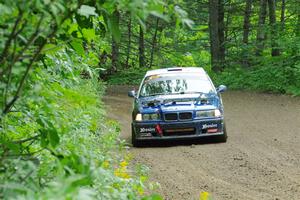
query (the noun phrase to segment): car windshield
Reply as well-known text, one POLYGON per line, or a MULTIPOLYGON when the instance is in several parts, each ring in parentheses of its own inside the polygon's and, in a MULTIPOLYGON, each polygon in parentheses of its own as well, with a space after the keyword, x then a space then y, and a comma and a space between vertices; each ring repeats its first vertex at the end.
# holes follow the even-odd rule
POLYGON ((185 94, 190 93, 211 93, 216 91, 207 77, 202 75, 188 74, 164 74, 162 75, 154 75, 146 77, 141 88, 140 93, 140 97, 144 97, 160 95, 185 94))

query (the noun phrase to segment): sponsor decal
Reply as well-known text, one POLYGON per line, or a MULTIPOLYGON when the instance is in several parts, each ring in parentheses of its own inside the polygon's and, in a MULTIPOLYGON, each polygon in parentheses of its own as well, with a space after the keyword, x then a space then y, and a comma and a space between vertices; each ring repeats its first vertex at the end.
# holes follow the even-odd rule
POLYGON ((140 128, 140 133, 151 132, 155 132, 155 128, 140 128))
POLYGON ((218 124, 203 124, 202 127, 202 129, 213 128, 219 127, 218 126, 218 124))
POLYGON ((140 133, 140 136, 143 137, 151 137, 152 135, 152 134, 148 132, 146 133, 140 133))

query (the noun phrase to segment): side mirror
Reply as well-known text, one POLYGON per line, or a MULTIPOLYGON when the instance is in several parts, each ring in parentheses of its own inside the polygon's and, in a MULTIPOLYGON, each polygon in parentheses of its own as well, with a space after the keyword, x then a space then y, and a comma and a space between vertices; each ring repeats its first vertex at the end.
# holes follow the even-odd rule
POLYGON ((131 90, 133 91, 129 91, 128 94, 129 97, 135 97, 136 95, 136 94, 135 90, 131 90))
POLYGON ((217 89, 217 92, 221 93, 226 91, 227 89, 228 88, 224 85, 220 85, 217 89))

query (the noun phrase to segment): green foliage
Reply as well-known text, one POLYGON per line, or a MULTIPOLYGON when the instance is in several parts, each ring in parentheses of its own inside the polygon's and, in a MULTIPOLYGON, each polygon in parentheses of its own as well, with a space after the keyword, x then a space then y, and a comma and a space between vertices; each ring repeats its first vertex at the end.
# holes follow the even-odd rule
POLYGON ((108 82, 110 84, 116 85, 120 84, 120 85, 124 84, 133 85, 139 85, 146 72, 149 69, 143 68, 144 69, 129 68, 131 69, 121 71, 112 75, 109 79, 108 82))
MULTIPOLYGON (((80 73, 84 68, 72 54, 65 51, 58 51, 53 55, 49 55, 44 59, 48 69, 43 69, 41 64, 30 77, 28 90, 26 94, 16 105, 17 111, 9 113, 3 118, 1 133, 2 172, 0 177, 1 183, 0 189, 3 198, 46 199, 66 199, 70 198, 87 199, 137 199, 144 188, 144 180, 139 179, 137 174, 131 174, 126 177, 116 174, 116 170, 124 158, 121 153, 118 141, 119 127, 115 122, 106 119, 100 98, 104 90, 104 85, 93 78, 85 79, 80 78, 80 73), (19 144, 15 142, 35 135, 38 132, 40 140, 31 140, 19 144), (72 69, 62 61, 70 58, 73 62, 72 69), (141 188, 136 190, 133 188, 141 188)), ((129 173, 127 168, 121 173, 129 173)), ((145 176, 144 171, 141 175, 145 176)))
MULTIPOLYGON (((105 35, 119 29, 109 16, 117 9, 129 12, 133 12, 127 1, 92 2, 88 1, 54 1, 37 0, 33 1, 5 1, 0 3, 0 34, 3 38, 0 42, 0 89, 1 93, 0 100, 1 107, 0 124, 0 199, 141 199, 144 195, 144 191, 147 185, 147 173, 143 170, 130 170, 128 166, 129 158, 123 151, 123 142, 118 139, 120 128, 116 122, 106 119, 103 105, 100 99, 106 86, 98 79, 102 68, 99 62, 99 53, 110 50, 106 38, 111 35, 105 35)), ((142 8, 140 14, 153 11, 149 6, 157 1, 146 1, 148 6, 142 8)), ((133 13, 131 14, 139 18, 139 14, 133 13)))
POLYGON ((266 63, 262 66, 258 66, 251 70, 245 71, 244 69, 238 68, 224 71, 220 74, 213 76, 217 84, 224 84, 228 85, 232 89, 241 89, 261 91, 270 92, 285 93, 298 96, 300 93, 300 67, 299 62, 296 62, 295 65, 289 66, 290 65, 285 66, 277 61, 278 62, 273 63, 273 62, 266 63))

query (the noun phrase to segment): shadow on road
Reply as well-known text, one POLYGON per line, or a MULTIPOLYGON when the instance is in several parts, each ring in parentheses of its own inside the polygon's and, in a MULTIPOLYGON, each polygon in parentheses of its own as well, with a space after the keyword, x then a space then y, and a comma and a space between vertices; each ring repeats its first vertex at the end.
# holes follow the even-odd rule
POLYGON ((183 146, 188 146, 201 145, 218 144, 218 143, 221 144, 225 142, 220 142, 218 138, 210 137, 206 137, 204 138, 200 138, 196 140, 195 139, 191 140, 192 139, 176 140, 172 140, 154 141, 145 141, 141 142, 137 148, 145 148, 160 147, 164 147, 183 146))

